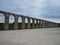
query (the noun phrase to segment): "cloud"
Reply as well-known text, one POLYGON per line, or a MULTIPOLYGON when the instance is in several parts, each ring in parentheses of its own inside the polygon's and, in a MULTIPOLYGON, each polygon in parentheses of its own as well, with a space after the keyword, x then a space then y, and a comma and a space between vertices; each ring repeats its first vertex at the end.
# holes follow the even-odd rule
POLYGON ((60 22, 59 20, 60 18, 60 1, 58 0, 50 0, 46 1, 48 2, 46 6, 46 8, 45 6, 42 10, 42 14, 44 18, 44 19, 49 20, 55 22, 60 22))
POLYGON ((59 20, 60 18, 59 19, 60 15, 60 0, 0 0, 0 10, 9 11, 9 12, 18 13, 24 15, 33 17, 38 18, 39 18, 52 21, 60 22, 59 20))

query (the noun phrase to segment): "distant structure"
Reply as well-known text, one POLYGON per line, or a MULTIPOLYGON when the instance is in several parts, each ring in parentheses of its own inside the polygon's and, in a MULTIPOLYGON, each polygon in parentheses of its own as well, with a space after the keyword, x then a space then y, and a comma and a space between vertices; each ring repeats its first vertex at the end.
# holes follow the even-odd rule
POLYGON ((9 16, 12 15, 13 15, 15 20, 14 25, 14 30, 17 30, 18 28, 18 18, 21 17, 22 19, 22 27, 21 25, 22 29, 25 29, 25 18, 29 19, 28 20, 27 27, 29 30, 31 26, 30 20, 31 21, 32 18, 32 27, 35 28, 35 27, 38 28, 42 28, 40 27, 45 28, 47 27, 48 28, 58 27, 58 23, 48 21, 40 19, 30 17, 21 15, 8 12, 2 11, 0 11, 0 13, 4 15, 5 17, 4 28, 5 30, 9 30, 9 16), (36 19, 36 24, 35 22, 36 19))

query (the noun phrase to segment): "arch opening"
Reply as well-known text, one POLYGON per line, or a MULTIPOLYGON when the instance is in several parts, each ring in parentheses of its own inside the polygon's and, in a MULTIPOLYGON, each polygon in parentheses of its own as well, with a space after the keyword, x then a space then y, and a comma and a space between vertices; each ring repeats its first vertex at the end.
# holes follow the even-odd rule
POLYGON ((22 27, 22 17, 19 16, 18 19, 18 29, 21 29, 22 27))
POLYGON ((4 28, 5 18, 4 14, 0 13, 0 30, 4 30, 4 28))
POLYGON ((30 19, 30 28, 32 28, 33 23, 33 19, 30 19))
POLYGON ((35 29, 36 27, 36 19, 35 21, 35 29))
POLYGON ((28 24, 28 18, 25 18, 25 27, 27 30, 28 26, 27 28, 28 24))
POLYGON ((38 28, 40 28, 39 25, 40 27, 40 23, 38 19, 38 28))
POLYGON ((10 15, 9 18, 9 30, 13 30, 14 29, 14 25, 15 19, 13 18, 16 18, 12 15, 10 15))
POLYGON ((42 29, 42 24, 43 22, 41 20, 41 27, 42 29))

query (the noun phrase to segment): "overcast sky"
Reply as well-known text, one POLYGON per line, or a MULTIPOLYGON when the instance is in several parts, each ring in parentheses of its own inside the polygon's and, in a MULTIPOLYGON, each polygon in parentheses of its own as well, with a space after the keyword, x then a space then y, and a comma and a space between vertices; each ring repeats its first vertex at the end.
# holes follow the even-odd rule
MULTIPOLYGON (((60 0, 0 0, 0 10, 6 11, 14 13, 18 13, 19 14, 33 17, 46 20, 55 22, 59 23, 60 21, 60 0)), ((0 22, 3 22, 3 17, 0 13, 0 22)), ((11 18, 10 22, 12 22, 12 19, 14 18, 11 18)))

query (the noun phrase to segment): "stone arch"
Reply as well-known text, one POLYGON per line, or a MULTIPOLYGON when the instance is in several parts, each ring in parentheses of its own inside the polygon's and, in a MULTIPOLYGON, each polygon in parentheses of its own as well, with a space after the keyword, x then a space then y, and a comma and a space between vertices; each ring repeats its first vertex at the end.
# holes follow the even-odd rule
POLYGON ((5 20, 5 15, 1 13, 0 14, 0 30, 4 30, 4 26, 5 20))
POLYGON ((40 28, 40 23, 38 19, 38 28, 40 28))
POLYGON ((41 23, 42 25, 42 20, 41 23))
POLYGON ((44 21, 44 25, 45 29, 47 26, 46 25, 46 21, 44 21))
POLYGON ((33 21, 34 20, 30 19, 30 28, 32 28, 33 21))
POLYGON ((9 18, 9 23, 14 23, 15 20, 13 19, 16 18, 12 15, 10 15, 9 18))
POLYGON ((12 15, 10 15, 9 18, 9 29, 11 29, 9 30, 14 29, 14 27, 15 17, 12 15))
POLYGON ((34 22, 32 21, 34 20, 30 19, 30 23, 34 22))
POLYGON ((39 21, 38 19, 38 23, 41 23, 39 21))
POLYGON ((36 24, 36 19, 35 22, 36 24))
POLYGON ((41 28, 41 21, 40 18, 38 24, 39 28, 41 28))
POLYGON ((22 27, 22 17, 20 15, 18 18, 18 29, 21 29, 22 27))
POLYGON ((44 26, 45 20, 42 20, 42 28, 46 27, 44 26))
POLYGON ((25 23, 28 23, 28 18, 25 18, 25 23))
POLYGON ((32 23, 31 24, 31 28, 35 28, 35 19, 33 17, 31 21, 32 23))
POLYGON ((27 30, 28 26, 28 18, 25 18, 25 27, 27 30))
POLYGON ((36 27, 36 18, 35 20, 35 29, 36 27))
POLYGON ((38 19, 36 19, 36 28, 38 28, 38 19))
POLYGON ((22 17, 19 16, 18 19, 18 23, 22 23, 22 17))
POLYGON ((42 27, 42 23, 43 23, 41 19, 41 29, 42 27))

